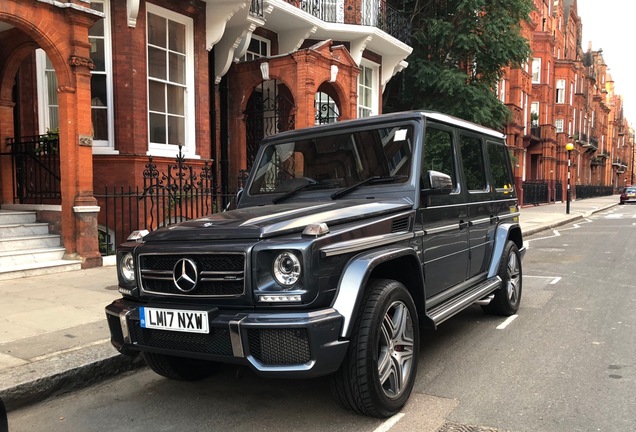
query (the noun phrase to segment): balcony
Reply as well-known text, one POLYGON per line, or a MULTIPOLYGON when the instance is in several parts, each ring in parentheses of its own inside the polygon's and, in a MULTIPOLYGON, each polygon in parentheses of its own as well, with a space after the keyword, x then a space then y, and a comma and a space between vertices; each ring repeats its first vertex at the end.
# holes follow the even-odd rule
POLYGON ((361 25, 376 27, 404 43, 409 45, 411 28, 409 19, 403 12, 388 4, 383 0, 367 0, 360 2, 346 2, 342 3, 332 0, 283 0, 295 6, 313 16, 327 23, 337 23, 361 25))

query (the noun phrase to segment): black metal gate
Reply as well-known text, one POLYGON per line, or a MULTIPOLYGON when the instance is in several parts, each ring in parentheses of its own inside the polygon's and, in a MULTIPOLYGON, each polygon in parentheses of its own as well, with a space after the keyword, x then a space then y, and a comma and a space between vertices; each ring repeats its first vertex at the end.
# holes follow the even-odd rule
POLYGON ((54 133, 35 136, 8 139, 8 143, 11 147, 12 166, 14 177, 14 203, 45 204, 59 204, 61 199, 59 135, 54 133))
POLYGON ((295 107, 292 94, 286 86, 277 80, 265 81, 255 88, 248 102, 244 116, 246 123, 246 144, 247 166, 248 172, 252 165, 261 140, 266 137, 282 131, 295 129, 295 107))

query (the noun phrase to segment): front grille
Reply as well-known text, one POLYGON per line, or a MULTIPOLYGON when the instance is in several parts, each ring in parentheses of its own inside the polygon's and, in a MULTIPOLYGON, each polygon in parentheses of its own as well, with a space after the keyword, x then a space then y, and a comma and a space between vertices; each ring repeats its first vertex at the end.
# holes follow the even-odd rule
POLYGON ((245 285, 245 254, 241 253, 230 254, 226 253, 212 254, 204 254, 174 255, 148 254, 140 255, 139 264, 141 272, 142 291, 163 295, 182 295, 207 297, 230 296, 237 296, 244 293, 245 285), (198 270, 198 283, 192 291, 185 293, 177 288, 173 279, 175 266, 179 260, 185 258, 190 259, 195 263, 198 270))
POLYGON ((133 341, 142 346, 180 351, 227 356, 233 355, 229 332, 227 329, 210 328, 210 333, 206 334, 179 332, 142 328, 137 320, 133 325, 133 341))
POLYGON ((299 365, 306 364, 310 359, 310 348, 306 329, 248 329, 248 341, 251 354, 260 362, 266 365, 299 365))

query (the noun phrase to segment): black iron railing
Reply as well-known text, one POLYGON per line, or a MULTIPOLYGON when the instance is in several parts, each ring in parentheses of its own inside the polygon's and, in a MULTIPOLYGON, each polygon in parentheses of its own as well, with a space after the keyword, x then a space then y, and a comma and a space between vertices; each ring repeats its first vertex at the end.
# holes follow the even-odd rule
POLYGON ((202 166, 197 169, 191 165, 187 164, 180 148, 173 164, 168 165, 166 172, 160 172, 151 156, 143 171, 144 188, 129 186, 104 187, 103 193, 96 192, 95 197, 100 205, 99 224, 99 235, 100 251, 105 255, 113 254, 117 245, 125 241, 132 231, 144 229, 152 231, 158 228, 219 212, 234 205, 236 194, 222 195, 213 185, 215 170, 213 161, 204 161, 202 166))
POLYGON ((563 186, 561 182, 557 181, 555 184, 555 201, 560 202, 564 201, 563 200, 563 186))
POLYGON ((11 148, 12 168, 14 175, 14 195, 13 199, 15 203, 44 204, 59 204, 61 198, 60 179, 60 165, 59 136, 57 133, 8 139, 8 143, 11 148))
POLYGON ((526 205, 530 204, 537 205, 543 203, 547 203, 549 199, 548 188, 548 183, 544 181, 527 181, 522 183, 523 191, 523 204, 526 205))
POLYGON ((576 198, 581 199, 612 195, 614 191, 612 186, 604 186, 584 185, 576 184, 576 198))
POLYGON ((251 0, 250 8, 250 12, 251 14, 259 17, 263 17, 263 10, 264 12, 263 4, 263 0, 251 0))
POLYGON ((330 0, 285 0, 285 1, 314 16, 326 22, 364 25, 376 27, 405 43, 409 43, 411 30, 410 21, 404 12, 392 6, 383 0, 346 1, 343 8, 336 1, 330 0))

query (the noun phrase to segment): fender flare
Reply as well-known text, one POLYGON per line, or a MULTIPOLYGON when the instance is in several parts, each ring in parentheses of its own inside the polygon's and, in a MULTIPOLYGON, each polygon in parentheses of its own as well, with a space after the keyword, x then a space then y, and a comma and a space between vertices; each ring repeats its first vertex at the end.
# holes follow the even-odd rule
MULTIPOLYGON (((353 257, 345 267, 339 281, 338 290, 332 307, 343 317, 343 323, 340 336, 346 338, 350 336, 357 312, 358 312, 363 294, 370 275, 374 268, 383 263, 405 256, 413 256, 415 260, 419 263, 417 253, 414 249, 407 247, 397 247, 393 248, 387 248, 366 252, 353 257)), ((423 277, 420 270, 420 286, 423 287, 423 277)))
MULTIPOLYGON (((487 277, 492 278, 498 274, 499 266, 507 242, 511 235, 511 232, 515 230, 521 230, 520 226, 516 223, 510 223, 506 224, 500 224, 497 229, 495 236, 494 248, 487 277)), ((518 245, 521 253, 525 252, 523 245, 518 245)))

